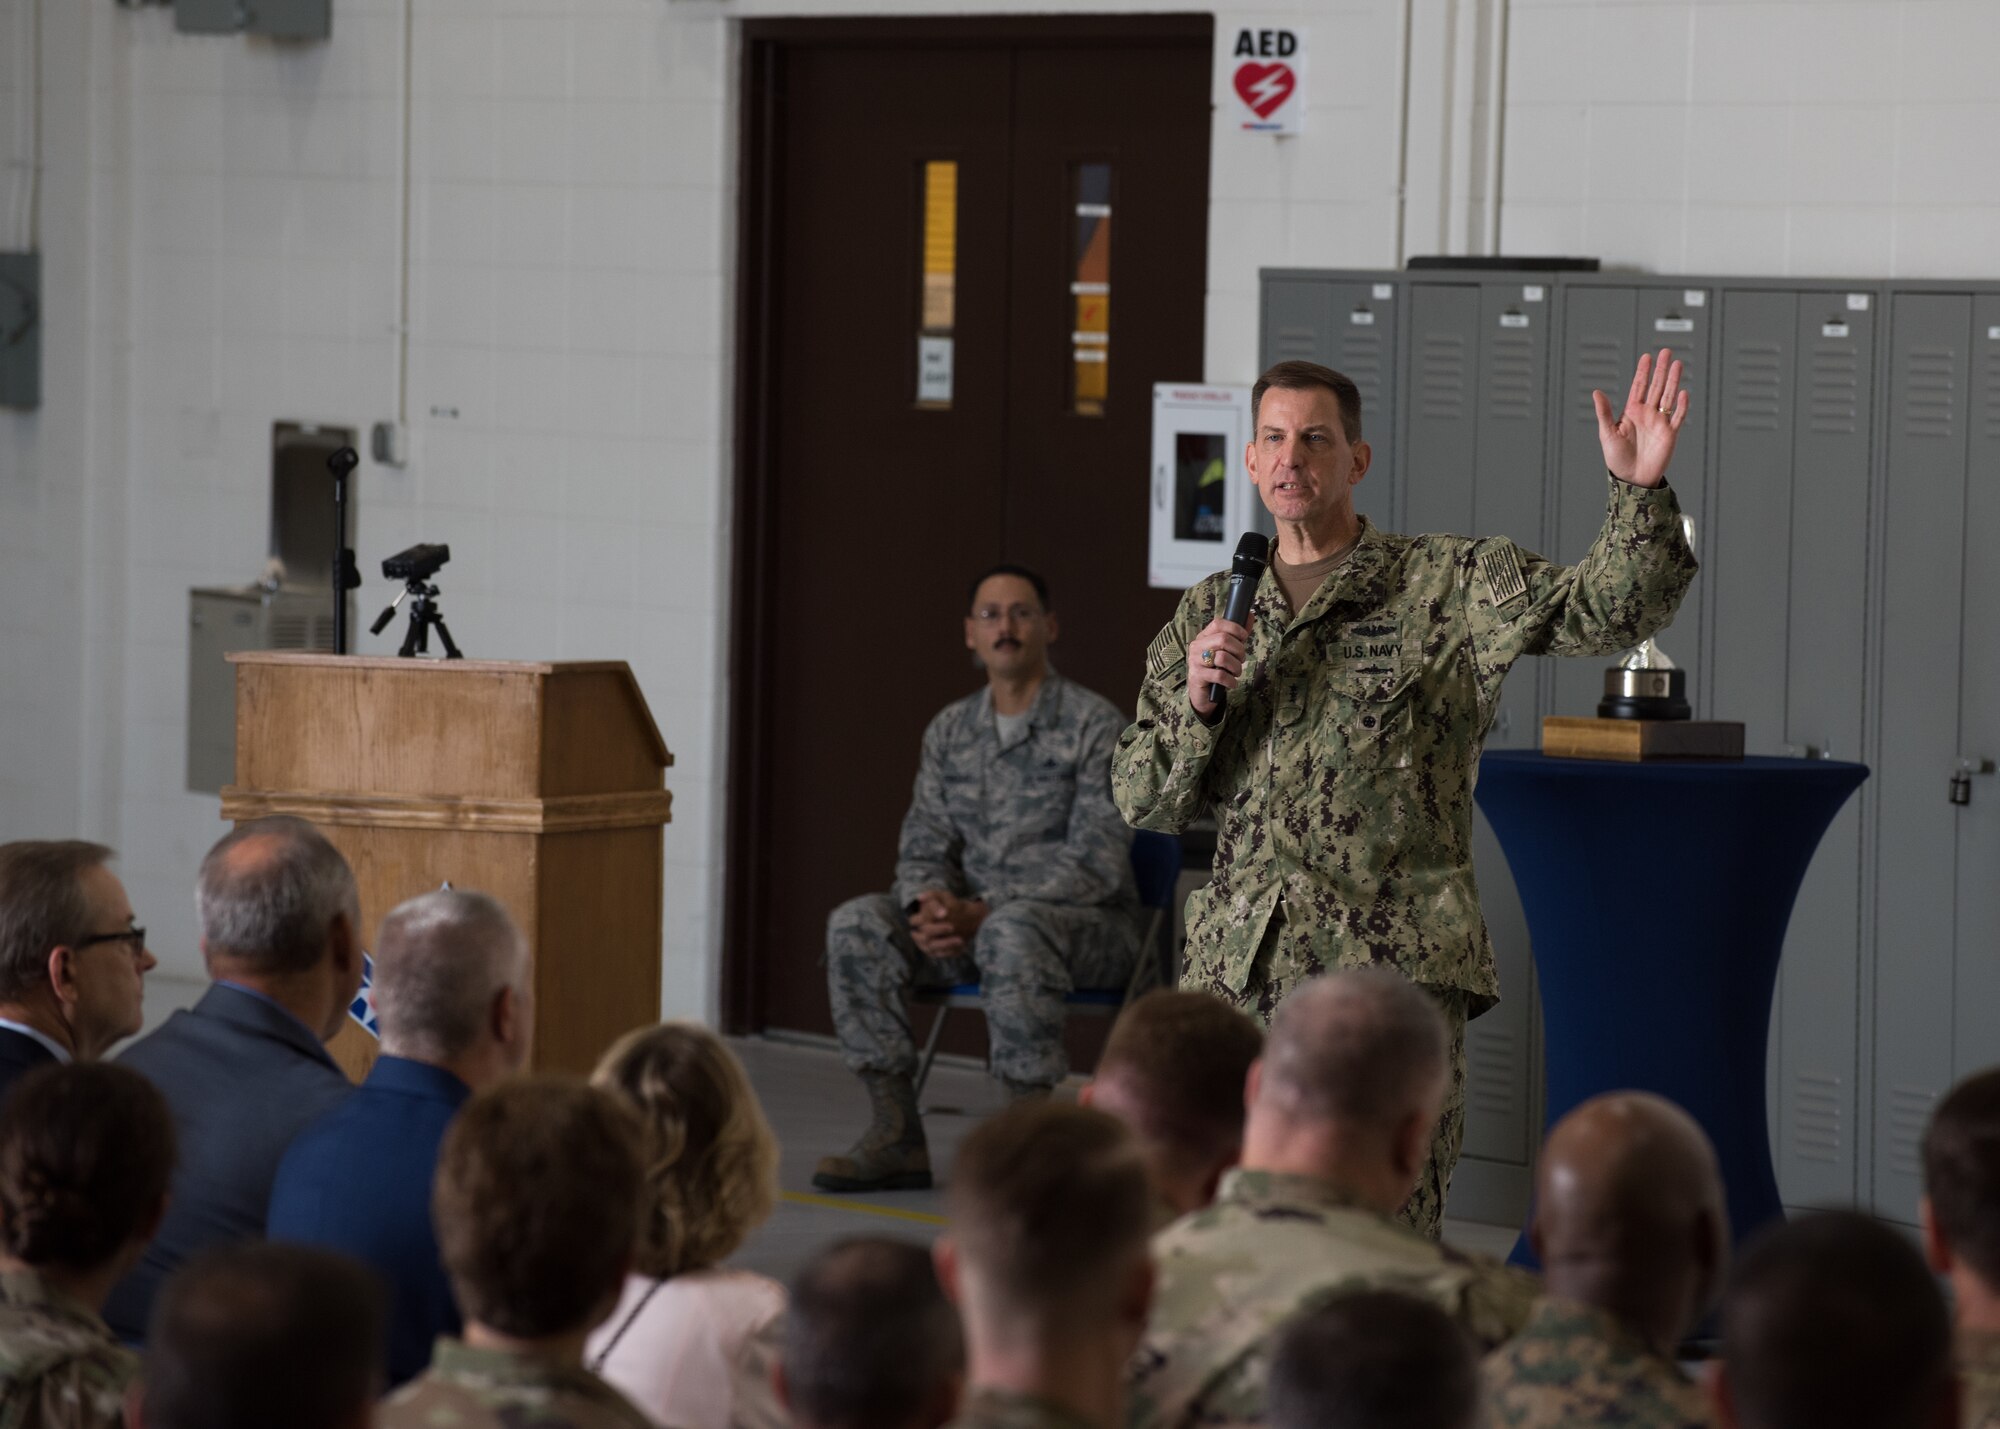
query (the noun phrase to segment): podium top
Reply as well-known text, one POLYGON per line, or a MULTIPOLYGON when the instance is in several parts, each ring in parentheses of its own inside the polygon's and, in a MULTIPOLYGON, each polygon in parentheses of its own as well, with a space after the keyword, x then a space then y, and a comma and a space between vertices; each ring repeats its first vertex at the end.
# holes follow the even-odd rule
POLYGON ((237 671, 237 790, 314 790, 453 797, 538 798, 658 790, 672 759, 628 665, 621 661, 534 662, 412 659, 248 650, 227 656, 237 671))

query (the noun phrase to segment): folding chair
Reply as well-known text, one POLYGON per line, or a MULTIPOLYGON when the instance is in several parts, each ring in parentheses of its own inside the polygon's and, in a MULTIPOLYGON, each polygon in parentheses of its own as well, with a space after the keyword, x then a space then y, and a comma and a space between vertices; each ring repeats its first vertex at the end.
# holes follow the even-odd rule
MULTIPOLYGON (((1129 1000, 1157 985, 1175 982, 1174 952, 1169 935, 1173 900, 1181 866, 1181 842, 1176 836, 1141 830, 1135 832, 1130 855, 1140 905, 1150 913, 1132 973, 1124 987, 1075 989, 1064 998, 1065 1016, 1115 1016, 1129 1000)), ((913 1003, 936 1008, 914 1081, 919 1096, 929 1075, 949 1012, 962 1008, 984 1009, 980 983, 973 981, 942 988, 918 988, 912 995, 913 1003)))

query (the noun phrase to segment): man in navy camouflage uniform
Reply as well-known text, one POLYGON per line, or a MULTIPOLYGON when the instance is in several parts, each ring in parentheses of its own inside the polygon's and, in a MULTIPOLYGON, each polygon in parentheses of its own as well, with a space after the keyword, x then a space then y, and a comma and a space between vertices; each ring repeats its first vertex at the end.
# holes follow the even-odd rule
POLYGON ((1678 362, 1642 357, 1622 417, 1595 393, 1600 440, 1609 476, 1607 518, 1593 547, 1576 566, 1557 566, 1505 539, 1386 534, 1354 512, 1351 491, 1369 469, 1357 387, 1348 377, 1308 362, 1280 363, 1253 387, 1254 434, 1245 463, 1278 529, 1247 627, 1224 620, 1227 572, 1197 583, 1151 646, 1136 721, 1121 738, 1112 778, 1118 805, 1135 827, 1175 832, 1207 813, 1219 824, 1214 880, 1189 900, 1186 985, 1215 991, 1265 1019, 1297 983, 1330 968, 1388 963, 1433 993, 1451 1025, 1453 1074, 1427 1168, 1405 1217, 1434 1236, 1463 1134, 1464 1024, 1497 1001, 1498 981, 1472 871, 1472 796, 1481 746, 1508 670, 1522 654, 1597 655, 1634 645, 1669 623, 1697 568, 1664 474, 1689 406, 1678 362))

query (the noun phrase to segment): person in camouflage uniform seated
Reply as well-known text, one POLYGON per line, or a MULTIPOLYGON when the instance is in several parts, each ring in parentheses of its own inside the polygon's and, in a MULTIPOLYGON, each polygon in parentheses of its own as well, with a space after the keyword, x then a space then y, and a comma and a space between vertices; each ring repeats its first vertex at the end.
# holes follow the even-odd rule
POLYGON ((1920 1208, 1926 1255, 1932 1269, 1950 1281, 1962 1399, 1961 1420, 1966 1429, 2000 1429, 2000 1068, 1968 1076, 1939 1103, 1927 1128, 1923 1148, 1925 1192, 1920 1208))
POLYGON ((1637 644, 1670 622, 1697 569, 1665 473, 1688 408, 1679 362, 1641 358, 1622 417, 1595 393, 1600 441, 1609 476, 1606 523, 1578 565, 1560 567, 1504 538, 1387 534, 1353 511, 1352 490, 1370 467, 1357 386, 1347 377, 1309 362, 1279 363, 1253 387, 1254 435, 1245 464, 1278 530, 1245 627, 1225 620, 1227 572, 1194 585, 1149 649, 1136 720, 1121 738, 1112 774, 1116 802, 1135 828, 1178 832, 1206 814, 1218 824, 1213 880, 1188 900, 1185 984, 1213 990, 1265 1018, 1297 982, 1329 968, 1389 963, 1433 992, 1452 1026, 1451 1078, 1425 1173, 1406 1215, 1434 1237, 1463 1136, 1464 1024, 1498 1000, 1498 979, 1472 870, 1473 792, 1479 756, 1507 672, 1523 654, 1599 655, 1637 644))
POLYGON ((973 1130, 954 1159, 947 1197, 948 1227, 934 1249, 939 1280, 961 1314, 967 1354, 969 1392, 950 1429, 1123 1429, 1126 1422, 1121 1370, 1145 1327, 1153 1284, 1146 1237, 1151 1188, 1141 1147, 1127 1127, 1106 1112, 1044 1100, 1017 1104, 973 1130))
POLYGON ((1243 1088, 1250 1067, 1262 1050, 1261 1027, 1233 1006, 1210 993, 1161 988, 1144 994, 1119 1013, 1092 1078, 1078 1093, 1078 1102, 1112 1113, 1134 1130, 1144 1151, 1155 1187, 1155 1228, 1211 1203, 1223 1175, 1240 1160, 1244 1118, 1243 1088))
POLYGON ((1108 701, 1055 673, 1047 659, 1059 629, 1041 577, 1019 566, 990 571, 972 587, 963 636, 987 672, 987 688, 947 706, 926 729, 912 799, 902 827, 893 893, 862 896, 839 906, 829 918, 827 956, 830 1003, 845 1063, 866 1084, 872 1123, 849 1153, 820 1160, 813 1184, 834 1192, 928 1188, 932 1172, 912 1086, 918 1059, 905 999, 913 987, 979 982, 984 997, 992 1071, 1014 1097, 1043 1094, 1066 1074, 1062 999, 1074 987, 1124 986, 1141 940, 1128 828, 1111 800, 1108 765, 1124 718, 1108 701))
POLYGON ((1769 1227, 1753 1237, 1732 1275, 1722 1305, 1721 1354, 1704 1382, 1719 1429, 1956 1429, 1958 1396, 1952 1364, 1949 1315, 1942 1295, 1919 1254, 1901 1232, 1858 1212, 1822 1211, 1769 1227))
POLYGON ((1568 1425, 1616 1425, 1629 1429, 1704 1429, 1710 1422, 1706 1398, 1675 1360, 1676 1348, 1712 1305, 1719 1288, 1730 1242, 1724 1195, 1714 1151, 1702 1129, 1681 1108, 1648 1093, 1613 1093, 1586 1101, 1557 1122, 1540 1156, 1531 1242, 1543 1266, 1548 1295, 1519 1335, 1486 1358, 1484 1373, 1491 1429, 1559 1429, 1568 1425))
POLYGON ((616 1307, 636 1242, 644 1201, 641 1130, 635 1115, 607 1092, 550 1076, 508 1080, 473 1097, 459 1113, 442 1147, 433 1202, 441 1253, 465 1322, 464 1338, 440 1337, 430 1368, 382 1404, 379 1429, 648 1429, 652 1421, 623 1395, 584 1366, 585 1339, 616 1307))
POLYGON ((1539 1290, 1533 1278, 1492 1261, 1444 1248, 1394 1219, 1421 1171, 1447 1078, 1447 1029, 1431 998, 1400 974, 1387 969, 1356 969, 1326 975, 1298 987, 1279 1007, 1247 1088, 1248 1111, 1241 1166, 1225 1177, 1214 1205, 1177 1221, 1154 1239, 1159 1288, 1149 1330, 1132 1366, 1132 1429, 1182 1429, 1197 1425, 1263 1423, 1270 1352, 1277 1332, 1293 1317, 1343 1293, 1371 1289, 1402 1290, 1439 1303, 1484 1351, 1520 1329, 1539 1290))
POLYGON ((17 1081, 0 1115, 0 1425, 10 1429, 106 1429, 121 1424, 123 1393, 139 1371, 136 1356, 119 1346, 98 1313, 112 1284, 135 1262, 162 1216, 175 1153, 172 1118, 161 1095, 136 1073, 97 1063, 48 1064, 17 1081))
POLYGON ((730 1424, 740 1429, 940 1429, 956 1414, 964 1383, 964 1349, 959 1317, 939 1285, 928 1247, 875 1236, 841 1240, 819 1252, 791 1281, 786 1312, 747 1345, 730 1424))
POLYGON ((1273 1429, 1481 1429, 1478 1359, 1465 1333, 1435 1303, 1396 1291, 1364 1291, 1340 1296, 1296 1319, 1284 1332, 1273 1355, 1268 1394, 1268 1420, 1273 1429))
POLYGON ((375 1402, 384 1385, 385 1295, 372 1273, 355 1261, 321 1248, 256 1242, 238 1243, 198 1253, 165 1281, 150 1316, 142 1382, 128 1422, 135 1429, 373 1429, 375 1402))

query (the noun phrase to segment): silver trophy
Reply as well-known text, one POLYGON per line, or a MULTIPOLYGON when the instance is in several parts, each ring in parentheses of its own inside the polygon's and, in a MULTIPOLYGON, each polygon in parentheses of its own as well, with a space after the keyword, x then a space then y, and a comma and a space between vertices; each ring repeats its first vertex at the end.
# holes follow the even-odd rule
MULTIPOLYGON (((1686 696, 1686 672, 1675 663, 1651 636, 1622 654, 1617 664, 1605 671, 1604 696, 1597 708, 1599 718, 1662 720, 1689 720, 1693 712, 1686 696)), ((1682 532, 1691 551, 1694 547, 1695 529, 1691 517, 1681 515, 1682 532)))

